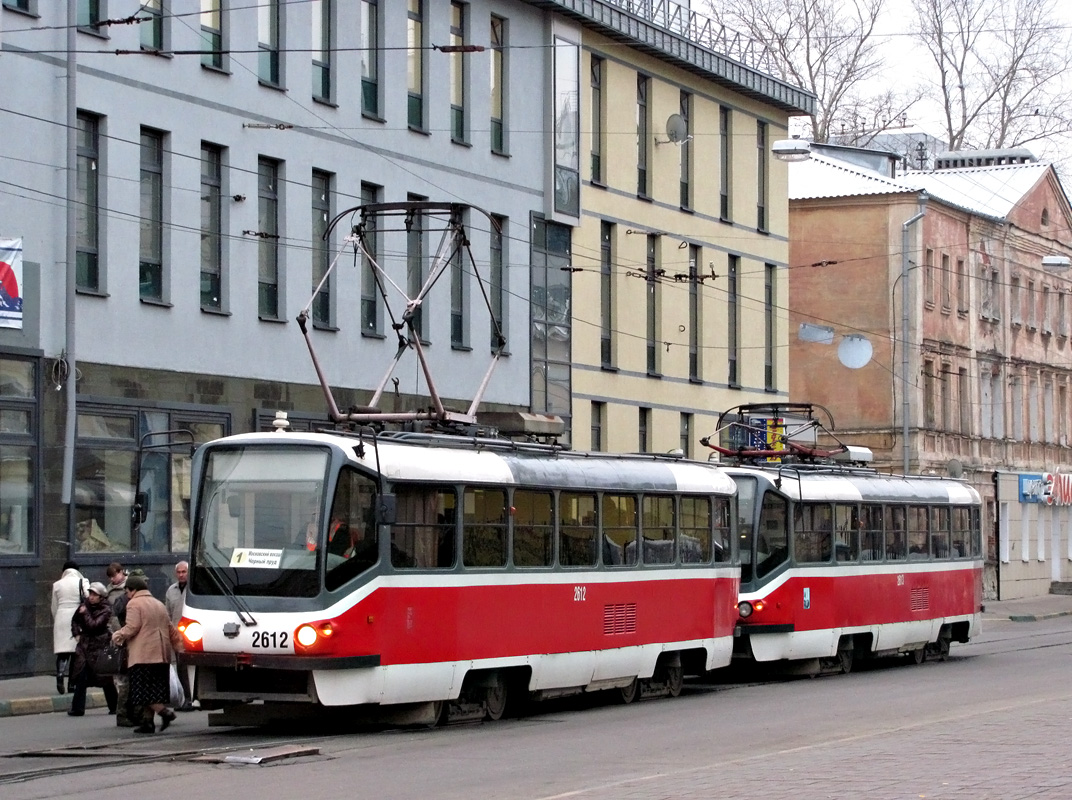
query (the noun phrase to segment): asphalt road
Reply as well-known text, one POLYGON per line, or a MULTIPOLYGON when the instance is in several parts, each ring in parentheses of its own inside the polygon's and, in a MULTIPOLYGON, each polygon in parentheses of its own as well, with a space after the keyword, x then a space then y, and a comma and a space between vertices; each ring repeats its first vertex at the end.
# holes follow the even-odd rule
POLYGON ((1072 713, 1072 617, 1027 623, 990 622, 976 642, 954 646, 948 662, 891 663, 855 669, 851 675, 747 683, 715 679, 688 685, 680 698, 642 701, 625 707, 594 699, 546 704, 532 715, 496 723, 465 724, 430 730, 209 729, 204 712, 181 715, 169 732, 138 738, 98 709, 77 720, 60 713, 0 719, 0 797, 10 800, 75 796, 81 800, 139 796, 160 800, 209 796, 250 800, 337 798, 496 798, 605 800, 625 798, 931 798, 1072 799, 1072 750, 1068 743, 1072 713), (254 765, 236 761, 284 754, 291 756, 254 765))

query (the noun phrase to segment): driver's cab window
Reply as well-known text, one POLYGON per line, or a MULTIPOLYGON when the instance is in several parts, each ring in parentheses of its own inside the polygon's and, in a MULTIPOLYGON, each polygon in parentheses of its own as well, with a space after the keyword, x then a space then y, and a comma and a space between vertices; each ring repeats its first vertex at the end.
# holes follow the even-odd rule
POLYGON ((351 468, 345 468, 340 474, 333 499, 326 531, 327 574, 326 583, 328 589, 333 589, 371 567, 379 560, 378 532, 374 514, 376 490, 376 485, 372 479, 351 468))
POLYGON ((755 573, 757 578, 765 577, 787 561, 789 556, 788 535, 788 504, 785 499, 771 492, 767 492, 764 496, 756 539, 756 562, 755 573))
POLYGON ((737 504, 738 522, 737 529, 740 559, 741 563, 741 583, 749 583, 753 578, 753 543, 756 485, 756 479, 748 477, 732 476, 737 486, 737 504))

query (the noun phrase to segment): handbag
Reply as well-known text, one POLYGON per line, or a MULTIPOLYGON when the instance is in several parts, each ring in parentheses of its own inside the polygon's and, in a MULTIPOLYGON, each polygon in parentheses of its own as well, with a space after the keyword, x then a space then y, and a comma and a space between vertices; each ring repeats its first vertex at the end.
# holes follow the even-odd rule
POLYGON ((97 655, 94 664, 94 670, 99 675, 117 675, 126 671, 126 658, 127 652, 125 647, 109 642, 97 655))

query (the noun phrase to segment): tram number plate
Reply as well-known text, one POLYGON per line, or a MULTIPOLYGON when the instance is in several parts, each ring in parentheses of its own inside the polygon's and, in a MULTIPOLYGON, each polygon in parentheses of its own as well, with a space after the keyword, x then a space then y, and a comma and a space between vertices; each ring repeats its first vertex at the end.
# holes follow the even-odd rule
POLYGON ((290 633, 283 631, 254 631, 252 638, 252 648, 259 649, 281 650, 288 649, 290 642, 290 633))
POLYGON ((586 586, 574 586, 574 602, 584 602, 586 599, 586 586))

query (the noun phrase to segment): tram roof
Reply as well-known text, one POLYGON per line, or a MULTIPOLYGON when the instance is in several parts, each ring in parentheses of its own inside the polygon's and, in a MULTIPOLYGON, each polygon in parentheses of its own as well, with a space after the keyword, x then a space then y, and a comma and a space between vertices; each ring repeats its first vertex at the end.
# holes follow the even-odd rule
POLYGON ((732 495, 737 487, 720 465, 653 454, 619 454, 580 452, 547 447, 511 446, 510 442, 478 443, 461 437, 449 446, 440 440, 356 437, 327 433, 288 432, 238 434, 210 444, 282 446, 325 445, 344 450, 352 460, 393 480, 477 483, 570 488, 579 490, 624 489, 639 491, 677 491, 732 495), (360 441, 365 444, 364 456, 359 456, 355 447, 360 441))
POLYGON ((795 500, 814 502, 901 502, 961 504, 980 504, 980 498, 976 490, 966 483, 947 478, 923 476, 906 476, 856 470, 836 471, 817 471, 791 468, 726 467, 731 475, 749 474, 759 476, 771 483, 781 478, 780 491, 795 500))

